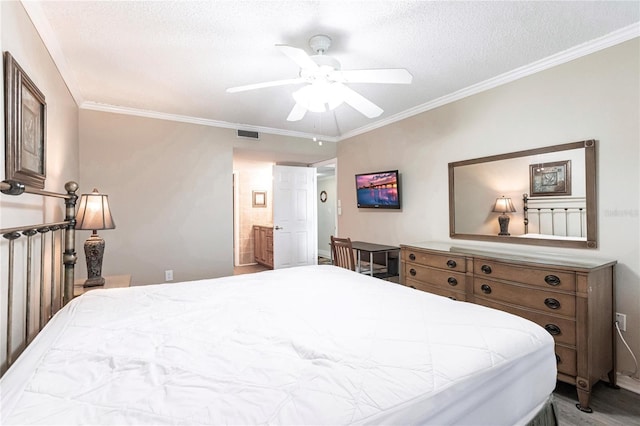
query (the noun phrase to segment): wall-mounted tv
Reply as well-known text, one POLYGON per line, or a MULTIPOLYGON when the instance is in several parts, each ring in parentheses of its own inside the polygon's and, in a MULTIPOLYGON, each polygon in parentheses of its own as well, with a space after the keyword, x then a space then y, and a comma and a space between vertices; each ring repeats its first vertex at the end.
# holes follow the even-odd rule
POLYGON ((400 198, 400 194, 399 175, 398 170, 359 174, 355 175, 357 196, 357 207, 362 208, 397 209, 401 209, 400 198))

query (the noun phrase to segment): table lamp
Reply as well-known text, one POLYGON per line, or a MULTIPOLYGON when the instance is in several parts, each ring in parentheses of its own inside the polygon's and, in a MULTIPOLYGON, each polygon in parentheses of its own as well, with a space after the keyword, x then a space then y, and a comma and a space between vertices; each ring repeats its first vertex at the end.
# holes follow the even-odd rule
POLYGON ((492 211, 502 213, 498 218, 500 229, 499 235, 504 236, 509 236, 508 228, 510 219, 506 213, 509 212, 515 212, 516 210, 510 198, 506 198, 503 196, 496 199, 494 207, 492 211))
POLYGON ((101 275, 102 269, 102 265, 105 243, 103 239, 97 234, 97 230, 114 229, 115 225, 110 212, 107 194, 100 194, 96 188, 91 194, 82 194, 79 205, 77 216, 76 230, 93 230, 92 234, 86 241, 84 245, 87 267, 88 279, 84 282, 84 287, 91 287, 104 285, 105 280, 101 275))

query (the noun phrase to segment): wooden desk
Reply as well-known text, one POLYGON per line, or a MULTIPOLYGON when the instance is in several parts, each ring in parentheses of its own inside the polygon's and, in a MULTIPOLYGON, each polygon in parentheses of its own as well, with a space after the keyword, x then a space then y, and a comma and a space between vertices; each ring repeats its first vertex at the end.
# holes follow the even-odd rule
POLYGON ((356 262, 357 272, 368 274, 374 277, 374 254, 379 253, 385 253, 385 267, 387 276, 392 276, 389 272, 389 253, 399 251, 400 247, 357 241, 352 241, 352 246, 356 253, 356 262), (361 265, 362 257, 362 252, 369 253, 369 270, 363 270, 361 265))
POLYGON ((119 275, 117 276, 109 276, 105 277, 105 284, 102 286, 86 287, 82 287, 86 279, 76 279, 74 282, 74 298, 81 295, 88 291, 95 289, 122 288, 129 287, 131 282, 131 275, 119 275))

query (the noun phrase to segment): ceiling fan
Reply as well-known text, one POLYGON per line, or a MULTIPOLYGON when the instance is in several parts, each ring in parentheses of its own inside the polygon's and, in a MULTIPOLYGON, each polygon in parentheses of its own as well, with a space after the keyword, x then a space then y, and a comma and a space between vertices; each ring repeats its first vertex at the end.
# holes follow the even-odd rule
POLYGON ((296 103, 287 118, 288 121, 299 121, 304 117, 307 111, 322 112, 335 109, 344 102, 370 119, 380 116, 384 110, 345 84, 352 83, 367 83, 408 84, 412 83, 412 75, 405 69, 383 69, 341 70, 340 64, 335 58, 325 55, 331 44, 331 39, 326 35, 315 35, 309 39, 310 48, 317 54, 310 56, 302 49, 284 45, 275 45, 280 51, 300 66, 299 76, 295 78, 258 83, 229 88, 225 91, 232 93, 270 87, 294 84, 306 84, 292 94, 296 103))

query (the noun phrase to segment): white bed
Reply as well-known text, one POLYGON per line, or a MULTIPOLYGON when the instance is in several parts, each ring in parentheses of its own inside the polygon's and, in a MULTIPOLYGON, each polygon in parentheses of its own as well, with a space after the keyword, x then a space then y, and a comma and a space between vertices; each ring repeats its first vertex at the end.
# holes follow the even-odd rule
POLYGON ((514 235, 515 237, 524 238, 530 238, 539 239, 541 238, 553 240, 576 241, 586 241, 586 237, 565 236, 559 235, 542 234, 536 233, 527 233, 529 234, 518 235, 514 235))
POLYGON ((542 327, 521 318, 477 305, 455 301, 332 266, 310 266, 194 282, 91 291, 67 304, 48 324, 1 379, 1 424, 415 424, 526 424, 546 402, 556 385, 556 368, 553 339, 542 327))

